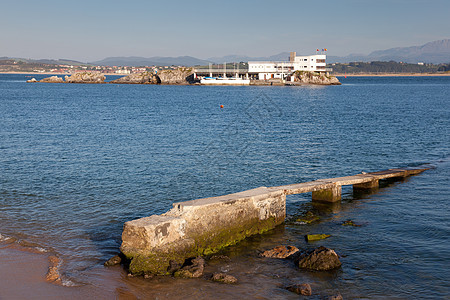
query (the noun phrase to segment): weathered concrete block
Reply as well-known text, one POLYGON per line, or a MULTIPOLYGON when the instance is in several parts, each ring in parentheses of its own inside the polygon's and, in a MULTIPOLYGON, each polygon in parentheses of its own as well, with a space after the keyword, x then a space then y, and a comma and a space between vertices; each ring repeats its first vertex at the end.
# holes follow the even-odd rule
POLYGON ((340 201, 341 199, 341 193, 342 189, 341 185, 336 185, 336 184, 331 187, 331 188, 314 191, 312 193, 312 200, 314 201, 329 202, 333 202, 340 201))
POLYGON ((377 189, 379 186, 379 180, 377 179, 364 183, 356 184, 353 185, 353 189, 356 190, 362 190, 373 189, 377 189))
POLYGON ((227 246, 234 244, 249 236, 267 231, 284 222, 286 214, 285 203, 285 195, 283 191, 274 191, 262 187, 253 190, 217 197, 194 200, 175 204, 173 209, 162 215, 155 215, 125 223, 122 238, 121 252, 130 260, 130 271, 135 274, 166 274, 171 261, 183 262, 187 258, 195 256, 212 254, 227 246))

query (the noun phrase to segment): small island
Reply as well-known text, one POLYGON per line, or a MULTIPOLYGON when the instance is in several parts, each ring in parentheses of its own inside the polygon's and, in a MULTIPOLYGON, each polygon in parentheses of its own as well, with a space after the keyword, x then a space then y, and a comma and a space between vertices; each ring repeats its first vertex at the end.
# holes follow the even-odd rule
MULTIPOLYGON (((207 67, 179 67, 172 69, 164 69, 160 71, 156 68, 151 71, 145 71, 128 75, 110 82, 105 82, 106 77, 99 72, 89 71, 77 72, 70 76, 65 76, 65 82, 59 76, 53 76, 40 80, 39 82, 70 83, 99 83, 122 84, 160 84, 193 85, 248 85, 293 86, 314 84, 315 85, 339 85, 341 84, 335 76, 330 75, 332 69, 326 67, 326 54, 319 54, 307 56, 297 56, 296 52, 291 52, 288 61, 251 61, 245 64, 231 65, 223 64, 223 67, 218 66, 213 68, 211 64, 207 67)), ((27 82, 38 82, 37 80, 33 78, 27 82)))

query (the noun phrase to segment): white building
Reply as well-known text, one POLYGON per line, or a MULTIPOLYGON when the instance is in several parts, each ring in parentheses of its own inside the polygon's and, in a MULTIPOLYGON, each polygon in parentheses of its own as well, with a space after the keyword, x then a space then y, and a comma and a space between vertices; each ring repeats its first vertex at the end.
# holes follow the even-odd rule
POLYGON ((295 71, 327 72, 332 70, 326 68, 326 55, 296 56, 296 52, 291 52, 290 55, 289 61, 280 62, 266 61, 248 61, 248 72, 251 77, 261 80, 265 80, 273 78, 279 78, 284 79, 291 75, 295 71))

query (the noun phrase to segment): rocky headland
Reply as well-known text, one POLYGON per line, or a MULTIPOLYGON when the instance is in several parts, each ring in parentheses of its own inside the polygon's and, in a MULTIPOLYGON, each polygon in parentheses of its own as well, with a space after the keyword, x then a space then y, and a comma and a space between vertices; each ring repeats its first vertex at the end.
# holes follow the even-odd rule
POLYGON ((157 75, 151 72, 143 72, 141 73, 137 73, 131 74, 127 76, 119 78, 110 82, 110 83, 121 84, 157 84, 161 83, 161 81, 157 75))

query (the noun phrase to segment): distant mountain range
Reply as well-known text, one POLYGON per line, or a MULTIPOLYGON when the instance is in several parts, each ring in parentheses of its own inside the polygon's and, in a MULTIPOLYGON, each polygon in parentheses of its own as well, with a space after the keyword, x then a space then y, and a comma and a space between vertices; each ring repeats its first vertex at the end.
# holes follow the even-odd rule
MULTIPOLYGON (((412 63, 416 63, 420 62, 437 64, 444 63, 450 63, 450 39, 445 39, 427 43, 421 46, 403 47, 375 51, 367 55, 361 54, 351 54, 347 56, 327 56, 327 63, 336 63, 381 61, 391 61, 412 63)), ((88 63, 93 65, 114 66, 166 66, 175 65, 186 66, 207 65, 210 63, 225 63, 255 61, 279 61, 288 60, 289 56, 289 52, 283 52, 275 55, 264 57, 254 57, 238 55, 229 55, 221 57, 213 57, 206 59, 199 59, 191 56, 169 57, 163 57, 159 56, 146 58, 144 57, 109 57, 102 60, 88 63)), ((15 59, 28 62, 52 64, 64 64, 81 65, 85 63, 66 59, 60 59, 56 60, 50 59, 31 60, 21 59, 15 59)), ((2 56, 0 59, 9 59, 2 56)), ((298 53, 308 55, 310 53, 298 53)))
POLYGON ((344 63, 360 61, 360 62, 381 61, 391 61, 411 63, 416 63, 420 62, 437 64, 450 62, 450 39, 445 39, 443 40, 433 41, 420 46, 405 47, 401 47, 375 51, 367 55, 353 54, 344 57, 332 56, 327 56, 327 62, 330 63, 337 62, 344 63))
MULTIPOLYGON (((359 61, 363 62, 378 61, 390 61, 414 63, 420 62, 437 64, 450 62, 450 39, 435 41, 419 46, 403 47, 375 51, 367 55, 361 54, 352 54, 343 57, 337 56, 327 56, 327 63, 333 63, 337 62, 343 63, 359 61)), ((152 57, 148 58, 140 57, 112 57, 90 63, 98 65, 134 66, 153 65, 182 65, 186 66, 205 65, 212 63, 236 62, 259 61, 281 61, 289 59, 289 52, 283 52, 275 55, 264 57, 254 57, 239 55, 229 55, 221 57, 211 57, 205 60, 196 58, 190 56, 172 57, 152 57)), ((310 55, 306 52, 305 55, 310 55)))
POLYGON ((21 61, 27 63, 43 64, 62 65, 86 65, 86 63, 81 62, 69 59, 56 59, 58 60, 52 59, 32 59, 16 58, 4 57, 0 57, 0 60, 7 60, 12 59, 16 61, 21 61))
POLYGON ((99 61, 89 63, 94 65, 119 66, 154 66, 152 65, 161 66, 167 66, 174 65, 187 66, 204 65, 208 65, 211 61, 204 60, 189 56, 171 57, 152 57, 148 58, 142 57, 136 57, 109 57, 99 61))

